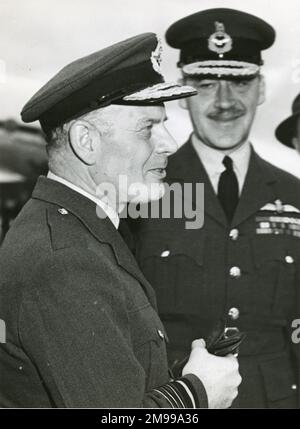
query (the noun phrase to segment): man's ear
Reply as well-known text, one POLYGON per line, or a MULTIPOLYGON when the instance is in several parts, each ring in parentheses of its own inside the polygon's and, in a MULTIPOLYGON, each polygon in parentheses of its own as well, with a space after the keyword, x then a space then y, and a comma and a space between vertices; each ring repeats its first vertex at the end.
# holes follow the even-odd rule
POLYGON ((265 79, 263 75, 259 75, 259 95, 257 105, 259 105, 263 104, 265 100, 266 90, 266 86, 265 79))
POLYGON ((92 165, 95 163, 96 155, 96 145, 101 136, 94 125, 84 120, 75 120, 71 125, 69 131, 69 138, 71 147, 75 155, 83 162, 87 165, 92 165))

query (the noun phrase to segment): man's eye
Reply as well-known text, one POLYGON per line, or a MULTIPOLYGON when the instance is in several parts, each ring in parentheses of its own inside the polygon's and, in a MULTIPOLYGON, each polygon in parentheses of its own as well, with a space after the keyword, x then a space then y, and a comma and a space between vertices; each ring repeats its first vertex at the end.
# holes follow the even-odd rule
POLYGON ((247 80, 243 80, 239 81, 233 82, 234 86, 238 87, 239 88, 244 88, 248 86, 249 86, 250 82, 247 80))
POLYGON ((147 125, 149 126, 145 126, 141 131, 142 133, 148 136, 150 136, 152 131, 152 125, 147 125))
POLYGON ((215 83, 213 82, 201 82, 197 85, 199 89, 210 89, 214 87, 215 85, 215 83))

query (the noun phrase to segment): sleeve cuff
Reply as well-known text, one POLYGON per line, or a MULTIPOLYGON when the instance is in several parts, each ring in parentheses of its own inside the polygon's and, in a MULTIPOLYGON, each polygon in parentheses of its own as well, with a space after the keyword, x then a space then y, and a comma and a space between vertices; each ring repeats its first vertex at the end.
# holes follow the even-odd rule
POLYGON ((199 378, 192 374, 188 374, 181 378, 176 380, 173 380, 166 384, 155 389, 154 388, 155 393, 164 398, 168 403, 171 408, 208 408, 208 401, 206 392, 204 387, 202 383, 199 378))
POLYGON ((200 379, 195 375, 193 374, 188 374, 183 377, 178 380, 180 380, 185 382, 187 386, 190 390, 193 395, 196 404, 196 408, 208 408, 208 399, 206 391, 204 386, 200 379))

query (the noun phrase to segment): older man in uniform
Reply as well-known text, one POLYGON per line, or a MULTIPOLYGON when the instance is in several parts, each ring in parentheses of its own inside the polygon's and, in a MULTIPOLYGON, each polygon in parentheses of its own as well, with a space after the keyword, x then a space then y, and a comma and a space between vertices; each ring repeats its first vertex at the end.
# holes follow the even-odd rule
POLYGON ((164 125, 166 118, 163 102, 195 94, 191 87, 165 83, 159 69, 159 50, 155 34, 147 33, 132 38, 78 60, 67 66, 36 93, 23 109, 22 116, 25 122, 39 120, 48 137, 49 175, 39 179, 31 199, 25 206, 7 235, 0 255, 0 318, 6 323, 6 340, 0 346, 0 407, 7 407, 214 407, 228 407, 236 395, 240 378, 235 356, 217 357, 207 353, 202 340, 193 342, 191 355, 180 379, 172 381, 168 375, 164 328, 157 314, 153 289, 143 276, 130 252, 117 230, 119 221, 118 212, 131 198, 130 185, 135 191, 140 188, 140 200, 160 197, 167 156, 177 150, 164 125), (128 192, 124 187, 124 177, 128 182, 128 192), (147 191, 150 186, 152 192, 149 198, 147 191))
POLYGON ((207 335, 211 325, 218 319, 225 320, 227 335, 244 330, 248 336, 240 348, 239 359, 243 381, 233 407, 298 407, 299 349, 291 340, 291 323, 300 317, 299 309, 300 235, 300 180, 264 161, 256 154, 249 140, 250 129, 258 106, 264 101, 265 85, 260 70, 262 64, 261 51, 273 45, 275 33, 271 26, 257 17, 238 11, 224 8, 205 10, 182 19, 172 25, 166 33, 167 43, 180 50, 179 67, 182 73, 182 81, 197 88, 199 94, 182 102, 188 110, 194 130, 188 142, 170 157, 167 172, 167 183, 204 183, 204 226, 198 229, 186 229, 186 218, 140 220, 134 224, 136 235, 136 255, 143 272, 156 290, 159 313, 169 334, 169 357, 172 364, 179 362, 188 351, 190 340, 207 335))
POLYGON ((288 147, 293 148, 300 154, 300 94, 298 94, 294 100, 292 104, 292 112, 291 116, 290 116, 280 123, 276 129, 275 134, 278 140, 282 143, 288 147))

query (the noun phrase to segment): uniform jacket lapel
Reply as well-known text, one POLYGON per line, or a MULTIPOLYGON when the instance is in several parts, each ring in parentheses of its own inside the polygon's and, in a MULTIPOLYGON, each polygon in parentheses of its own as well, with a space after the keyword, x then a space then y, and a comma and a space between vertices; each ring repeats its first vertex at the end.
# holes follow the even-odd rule
POLYGON ((227 225, 227 220, 224 212, 214 191, 209 178, 204 167, 195 150, 190 139, 186 144, 181 147, 175 155, 171 158, 167 177, 174 181, 189 183, 204 183, 204 197, 205 201, 204 206, 204 212, 213 218, 217 222, 223 225, 227 225))
MULTIPOLYGON (((269 167, 268 163, 265 162, 252 150, 249 167, 244 186, 235 215, 233 219, 232 225, 238 225, 258 211, 263 206, 268 202, 273 202, 276 198, 276 190, 273 185, 276 181, 273 171, 269 167)), ((204 183, 205 203, 204 211, 216 221, 224 226, 228 226, 227 220, 224 212, 214 191, 205 169, 194 148, 190 139, 185 145, 181 147, 177 153, 171 158, 169 167, 168 176, 173 181, 197 183, 204 183)))
POLYGON ((60 207, 64 208, 70 212, 80 220, 94 237, 100 242, 109 244, 113 250, 118 264, 136 279, 140 282, 152 305, 156 306, 155 294, 150 284, 144 277, 137 264, 135 259, 119 233, 115 228, 111 221, 106 217, 101 217, 97 216, 95 203, 77 192, 60 183, 44 177, 40 177, 31 197, 54 204, 60 207))

